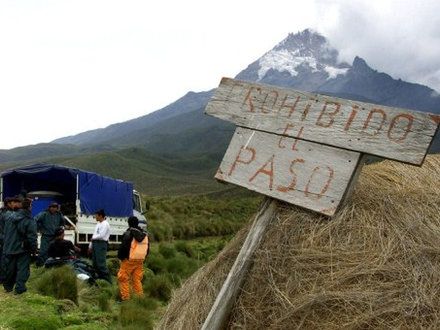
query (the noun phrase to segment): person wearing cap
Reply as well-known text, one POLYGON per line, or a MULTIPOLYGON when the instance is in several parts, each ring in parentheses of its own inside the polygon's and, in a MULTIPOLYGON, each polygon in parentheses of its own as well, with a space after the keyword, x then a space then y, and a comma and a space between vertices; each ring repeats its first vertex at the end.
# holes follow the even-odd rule
POLYGON ((109 270, 108 269, 106 261, 106 258, 108 246, 108 242, 110 235, 110 226, 106 218, 105 212, 102 208, 95 213, 95 218, 97 222, 92 238, 92 240, 89 245, 89 253, 92 257, 93 266, 97 274, 98 278, 106 280, 110 283, 112 282, 109 270))
POLYGON ((49 245, 48 252, 48 258, 75 259, 75 253, 80 253, 81 249, 77 247, 70 241, 64 239, 64 227, 59 227, 55 232, 55 238, 53 242, 49 245))
POLYGON ((64 226, 64 218, 63 214, 59 210, 59 204, 56 202, 51 202, 47 210, 41 212, 35 216, 35 220, 37 224, 37 229, 41 234, 40 249, 37 261, 36 263, 37 267, 42 266, 48 258, 47 253, 50 243, 54 241, 55 237, 55 233, 58 228, 64 226))
POLYGON ((4 230, 4 240, 3 253, 5 274, 5 278, 3 282, 3 286, 6 292, 11 292, 15 288, 15 294, 21 294, 27 291, 26 283, 30 275, 30 269, 31 255, 36 253, 37 247, 37 231, 36 224, 31 215, 31 208, 32 200, 26 198, 21 203, 21 208, 9 216, 5 223, 4 230))
POLYGON ((0 283, 3 283, 5 274, 5 270, 4 270, 2 254, 3 254, 4 231, 4 228, 6 220, 14 211, 14 207, 13 206, 14 202, 14 198, 8 197, 4 199, 4 205, 5 206, 0 209, 0 283))
POLYGON ((17 195, 12 198, 11 199, 10 203, 12 211, 17 211, 22 208, 22 204, 23 198, 17 195))

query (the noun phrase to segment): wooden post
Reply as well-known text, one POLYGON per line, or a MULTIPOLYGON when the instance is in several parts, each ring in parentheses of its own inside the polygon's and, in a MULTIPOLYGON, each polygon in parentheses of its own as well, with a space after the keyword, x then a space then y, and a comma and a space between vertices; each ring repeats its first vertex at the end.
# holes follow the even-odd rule
POLYGON ((275 216, 277 209, 277 203, 273 198, 266 197, 258 213, 255 218, 252 226, 236 260, 229 273, 208 315, 202 327, 203 330, 219 330, 224 328, 229 318, 230 312, 232 308, 252 262, 252 258, 255 251, 259 245, 263 235, 266 230, 271 219, 275 216))

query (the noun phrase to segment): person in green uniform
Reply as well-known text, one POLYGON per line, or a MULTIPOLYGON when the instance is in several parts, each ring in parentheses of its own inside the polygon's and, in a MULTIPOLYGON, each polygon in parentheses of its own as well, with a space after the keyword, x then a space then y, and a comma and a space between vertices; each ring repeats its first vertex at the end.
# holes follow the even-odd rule
POLYGON ((5 221, 4 232, 4 240, 3 253, 5 272, 5 277, 3 285, 6 292, 12 292, 15 286, 15 294, 21 294, 27 291, 26 283, 30 275, 30 271, 31 255, 36 253, 37 247, 37 231, 36 224, 31 214, 31 208, 32 200, 28 199, 24 199, 21 203, 22 208, 15 212, 11 212, 5 221))
POLYGON ((37 267, 43 266, 48 257, 47 253, 49 246, 55 239, 55 233, 57 229, 64 226, 64 218, 63 214, 59 210, 59 204, 53 201, 49 206, 47 210, 41 212, 35 216, 35 220, 37 224, 37 228, 41 235, 40 248, 38 258, 36 263, 37 267))
POLYGON ((5 274, 3 264, 3 257, 2 259, 3 251, 4 231, 4 227, 6 219, 8 216, 9 212, 13 212, 13 201, 14 199, 10 197, 6 197, 4 201, 4 207, 0 209, 0 284, 3 283, 5 274))

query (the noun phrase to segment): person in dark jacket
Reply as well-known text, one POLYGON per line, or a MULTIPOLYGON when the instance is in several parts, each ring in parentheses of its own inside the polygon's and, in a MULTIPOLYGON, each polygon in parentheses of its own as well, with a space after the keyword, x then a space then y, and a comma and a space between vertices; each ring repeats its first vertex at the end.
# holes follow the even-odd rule
POLYGON ((55 239, 55 234, 56 230, 64 225, 64 218, 63 214, 59 210, 59 204, 53 201, 49 206, 47 210, 41 212, 35 216, 35 220, 37 224, 37 229, 41 234, 40 249, 38 259, 36 264, 38 267, 44 265, 44 264, 48 257, 47 253, 49 246, 55 239))
POLYGON ((3 233, 5 220, 8 212, 13 210, 12 205, 12 198, 8 197, 4 199, 4 208, 3 206, 0 210, 0 246, 2 246, 4 235, 4 231, 3 233))
POLYGON ((10 292, 15 288, 15 294, 21 294, 27 291, 26 283, 30 275, 30 269, 31 255, 36 253, 37 247, 37 231, 36 224, 31 215, 31 206, 32 200, 25 198, 22 202, 22 208, 15 212, 10 214, 5 222, 4 233, 4 241, 3 252, 5 272, 6 272, 3 285, 6 292, 10 292))
POLYGON ((9 197, 7 197, 4 201, 4 207, 0 209, 0 284, 3 283, 5 274, 3 264, 3 257, 2 259, 3 251, 4 231, 4 227, 6 219, 9 215, 10 212, 13 212, 13 203, 14 199, 9 197))
POLYGON ((142 280, 144 272, 143 267, 143 263, 149 251, 149 241, 146 233, 139 226, 138 218, 133 216, 128 219, 129 228, 124 232, 120 246, 118 250, 118 257, 122 262, 117 276, 119 285, 121 300, 128 300, 130 297, 130 280, 132 281, 133 289, 136 295, 143 296, 142 280), (140 247, 142 251, 136 257, 133 245, 134 242, 140 247), (141 245, 147 245, 142 249, 141 245))
POLYGON ((64 229, 65 228, 61 227, 56 230, 55 235, 55 240, 49 245, 48 252, 48 258, 74 259, 77 253, 81 252, 80 248, 75 246, 71 241, 64 239, 64 229))

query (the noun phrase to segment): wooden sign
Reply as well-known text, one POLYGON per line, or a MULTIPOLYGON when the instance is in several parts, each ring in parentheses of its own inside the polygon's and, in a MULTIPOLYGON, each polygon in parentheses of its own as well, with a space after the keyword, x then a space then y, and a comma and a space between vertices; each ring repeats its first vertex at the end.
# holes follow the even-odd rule
POLYGON ((360 158, 361 154, 356 152, 336 148, 315 143, 258 131, 238 127, 227 150, 219 169, 215 177, 220 180, 242 186, 254 191, 327 215, 333 215, 342 201, 352 179, 360 158))
MULTIPOLYGON (((219 87, 206 107, 206 113, 248 128, 238 127, 215 177, 220 180, 236 184, 280 200, 331 216, 349 193, 362 165, 362 152, 414 164, 421 165, 440 123, 440 116, 432 114, 370 104, 286 89, 223 78, 219 87)), ((203 325, 202 330, 222 330, 227 323, 231 309, 250 267, 252 257, 267 227, 276 214, 276 201, 267 197, 256 217, 238 256, 203 325)))
POLYGON ((414 164, 421 165, 440 123, 440 116, 433 114, 354 101, 271 86, 240 81, 227 78, 223 78, 214 95, 206 107, 206 113, 215 117, 233 122, 237 125, 278 134, 361 152, 414 164))

